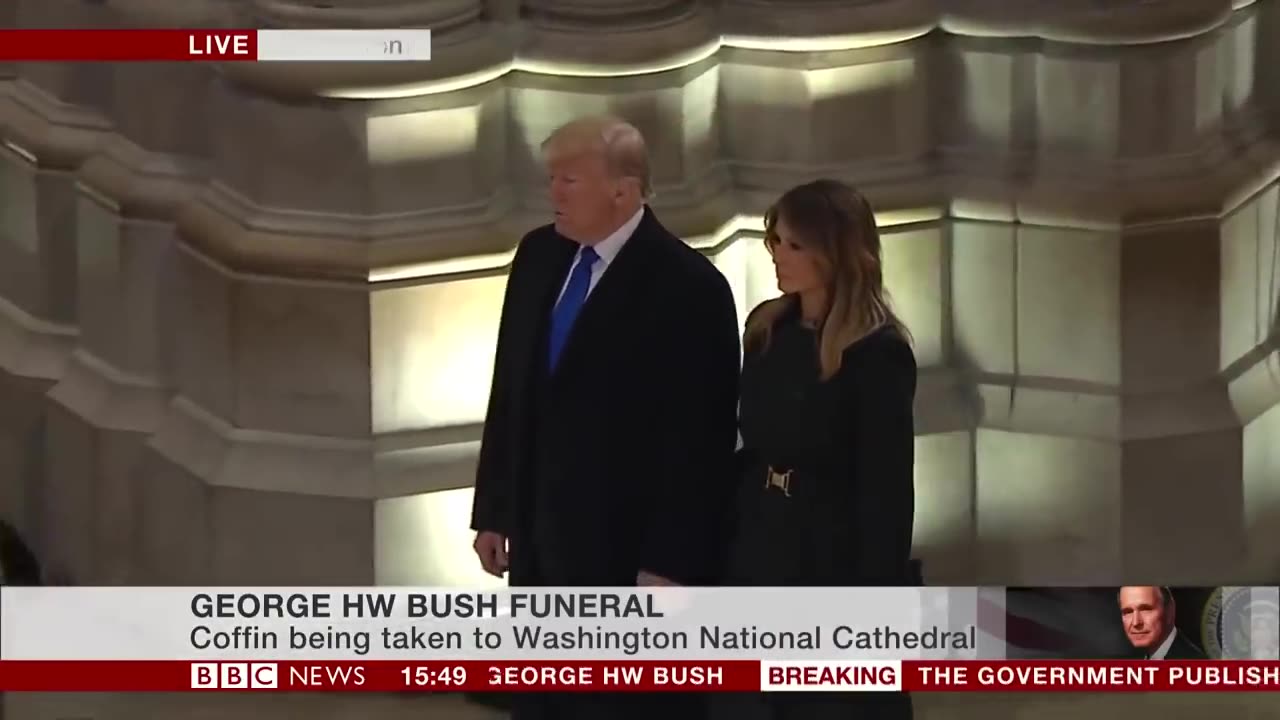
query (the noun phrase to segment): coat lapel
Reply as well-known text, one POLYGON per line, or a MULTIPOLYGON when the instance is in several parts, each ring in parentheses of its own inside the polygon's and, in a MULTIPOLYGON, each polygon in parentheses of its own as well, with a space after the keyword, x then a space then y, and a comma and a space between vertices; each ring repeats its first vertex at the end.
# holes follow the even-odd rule
POLYGON ((546 335, 549 331, 552 309, 574 258, 578 247, 575 243, 557 236, 545 251, 540 252, 535 266, 513 301, 519 304, 518 339, 514 342, 520 353, 512 360, 532 372, 545 370, 547 359, 544 352, 546 335))
POLYGON ((577 243, 561 237, 557 235, 554 251, 548 255, 546 272, 542 273, 540 286, 537 290, 535 307, 537 312, 542 313, 548 323, 561 290, 576 258, 579 247, 577 243))
POLYGON ((650 274, 649 261, 656 239, 653 231, 656 221, 650 209, 646 208, 644 216, 636 230, 623 246, 589 295, 568 337, 555 373, 559 375, 567 368, 589 356, 592 340, 609 331, 621 308, 638 296, 638 285, 650 274))

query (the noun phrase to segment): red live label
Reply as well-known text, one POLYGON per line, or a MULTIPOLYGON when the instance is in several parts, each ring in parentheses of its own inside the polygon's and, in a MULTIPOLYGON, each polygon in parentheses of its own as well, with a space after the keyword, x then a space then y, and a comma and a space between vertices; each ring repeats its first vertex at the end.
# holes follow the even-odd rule
POLYGON ((188 53, 194 57, 208 57, 212 59, 217 59, 233 57, 249 57, 253 52, 253 44, 248 34, 244 33, 204 33, 188 35, 188 53))

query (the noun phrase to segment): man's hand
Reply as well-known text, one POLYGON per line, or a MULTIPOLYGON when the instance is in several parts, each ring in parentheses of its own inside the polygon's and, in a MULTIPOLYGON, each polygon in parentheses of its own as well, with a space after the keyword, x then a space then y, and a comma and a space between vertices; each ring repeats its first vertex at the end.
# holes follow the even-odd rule
POLYGON ((637 586, 644 587, 672 587, 679 586, 679 584, 666 578, 665 578, 643 570, 638 573, 636 580, 637 586))
POLYGON ((504 577, 509 567, 508 549, 507 538, 499 533, 488 531, 482 531, 477 534, 473 547, 485 572, 496 577, 504 577))

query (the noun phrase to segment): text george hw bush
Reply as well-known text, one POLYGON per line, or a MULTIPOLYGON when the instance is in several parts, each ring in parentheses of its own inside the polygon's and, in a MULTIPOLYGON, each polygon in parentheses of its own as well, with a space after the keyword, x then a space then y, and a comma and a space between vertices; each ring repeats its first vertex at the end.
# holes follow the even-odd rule
POLYGON ((353 618, 388 617, 460 619, 511 617, 516 618, 660 618, 666 615, 654 605, 654 596, 646 593, 547 593, 359 593, 200 593, 193 596, 191 606, 193 616, 200 618, 353 618))

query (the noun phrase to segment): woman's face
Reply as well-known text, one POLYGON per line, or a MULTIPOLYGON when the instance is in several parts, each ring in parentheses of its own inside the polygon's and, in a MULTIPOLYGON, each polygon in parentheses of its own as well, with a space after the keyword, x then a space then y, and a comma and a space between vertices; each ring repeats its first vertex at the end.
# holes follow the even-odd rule
POLYGON ((800 243, 799 239, 783 219, 779 217, 774 228, 774 235, 766 243, 773 261, 779 290, 785 294, 801 294, 822 291, 826 285, 817 253, 808 247, 800 243))

